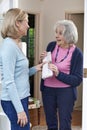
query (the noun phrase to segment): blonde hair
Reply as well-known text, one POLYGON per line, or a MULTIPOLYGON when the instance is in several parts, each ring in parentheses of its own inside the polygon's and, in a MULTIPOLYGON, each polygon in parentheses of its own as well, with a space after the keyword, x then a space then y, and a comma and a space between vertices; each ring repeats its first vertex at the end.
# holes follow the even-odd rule
POLYGON ((73 21, 69 20, 61 20, 57 22, 54 27, 55 33, 58 27, 59 29, 60 26, 64 27, 63 34, 64 37, 67 43, 71 44, 74 43, 74 44, 77 43, 78 39, 78 33, 77 28, 73 21))
POLYGON ((5 15, 2 26, 1 33, 1 34, 3 38, 10 37, 16 39, 16 38, 20 38, 21 37, 19 33, 18 27, 16 25, 16 21, 21 21, 19 22, 23 21, 27 16, 28 18, 28 14, 24 11, 18 8, 11 8, 13 9, 9 9, 5 15))

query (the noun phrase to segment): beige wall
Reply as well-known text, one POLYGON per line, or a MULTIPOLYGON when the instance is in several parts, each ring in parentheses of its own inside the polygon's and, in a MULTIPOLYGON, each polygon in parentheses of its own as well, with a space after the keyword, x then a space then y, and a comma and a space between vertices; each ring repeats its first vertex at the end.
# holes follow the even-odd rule
MULTIPOLYGON (((66 18, 65 17, 65 12, 70 11, 72 12, 73 11, 75 12, 84 11, 84 1, 82 0, 64 0, 66 1, 62 0, 25 0, 27 1, 23 0, 18 0, 18 7, 28 11, 35 12, 39 12, 41 13, 42 21, 40 21, 41 32, 40 35, 41 39, 40 43, 41 42, 43 46, 42 47, 42 51, 45 48, 49 41, 50 42, 52 40, 54 40, 54 36, 53 27, 56 21, 62 19, 66 18)), ((1 0, 0 1, 1 3, 1 0)))
POLYGON ((18 0, 18 7, 24 9, 25 10, 32 11, 36 12, 34 11, 40 11, 41 10, 41 6, 42 2, 39 0, 18 0))
POLYGON ((44 26, 42 27, 44 27, 43 30, 43 37, 44 41, 43 39, 43 44, 46 44, 50 41, 54 39, 54 35, 53 28, 54 25, 57 20, 64 19, 65 17, 65 12, 68 11, 76 11, 74 12, 83 11, 84 9, 84 1, 82 0, 72 0, 74 1, 70 0, 64 0, 66 1, 62 0, 50 0, 50 3, 49 0, 44 0, 43 9, 44 16, 43 21, 44 26))
POLYGON ((19 0, 19 7, 32 12, 38 11, 36 12, 41 12, 42 15, 41 15, 43 23, 40 23, 42 27, 41 28, 42 33, 41 34, 40 36, 42 40, 41 40, 43 47, 42 45, 42 49, 44 49, 48 43, 49 42, 52 40, 54 40, 54 36, 53 27, 56 21, 62 19, 66 18, 65 17, 65 12, 69 11, 72 12, 72 11, 77 12, 83 12, 84 8, 84 1, 82 0, 64 0, 66 1, 62 0, 26 0, 26 3, 25 0, 19 0))

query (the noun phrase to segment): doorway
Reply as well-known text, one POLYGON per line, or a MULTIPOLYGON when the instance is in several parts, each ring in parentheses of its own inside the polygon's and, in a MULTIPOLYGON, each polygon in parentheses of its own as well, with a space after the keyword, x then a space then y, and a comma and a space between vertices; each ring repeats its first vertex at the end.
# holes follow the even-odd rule
MULTIPOLYGON (((40 43, 40 36, 39 38, 40 34, 39 36, 40 32, 40 13, 31 13, 33 12, 29 13, 27 11, 29 18, 28 16, 29 24, 30 27, 27 33, 27 36, 25 36, 22 38, 22 42, 26 42, 27 44, 27 45, 26 49, 27 53, 26 55, 29 60, 29 68, 34 66, 38 64, 39 60, 40 50, 40 45, 42 45, 38 43, 40 43)), ((30 84, 30 91, 31 97, 39 98, 39 87, 38 87, 40 83, 40 75, 41 74, 37 73, 36 74, 30 77, 29 76, 30 84)))
MULTIPOLYGON (((84 37, 84 13, 83 12, 81 13, 73 13, 69 12, 71 13, 65 13, 65 19, 72 20, 74 22, 77 27, 78 31, 78 41, 76 45, 82 50, 83 53, 83 51, 84 39, 83 41, 84 37)), ((81 85, 77 88, 78 92, 77 100, 75 104, 74 109, 77 110, 81 111, 82 114, 82 95, 83 91, 82 93, 83 89, 83 84, 84 83, 80 84, 81 85)))

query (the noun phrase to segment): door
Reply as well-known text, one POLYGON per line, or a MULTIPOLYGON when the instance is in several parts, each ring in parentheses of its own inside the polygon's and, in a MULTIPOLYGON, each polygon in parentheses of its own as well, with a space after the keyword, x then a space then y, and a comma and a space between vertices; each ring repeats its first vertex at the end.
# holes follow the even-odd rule
MULTIPOLYGON (((84 13, 66 13, 65 18, 66 19, 72 20, 76 25, 78 30, 78 43, 76 44, 83 52, 83 47, 84 43, 83 39, 84 35, 84 13)), ((82 84, 77 88, 78 90, 78 97, 76 102, 75 105, 74 109, 79 109, 77 110, 82 109, 82 89, 83 91, 82 87, 83 89, 83 84, 82 84)))

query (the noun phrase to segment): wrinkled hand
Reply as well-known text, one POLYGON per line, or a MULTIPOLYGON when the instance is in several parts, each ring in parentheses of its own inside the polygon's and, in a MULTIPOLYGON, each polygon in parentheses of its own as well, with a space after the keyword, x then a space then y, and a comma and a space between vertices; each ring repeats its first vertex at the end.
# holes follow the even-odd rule
POLYGON ((47 56, 47 52, 45 51, 43 51, 40 56, 39 64, 40 63, 42 63, 42 60, 47 56))
POLYGON ((23 112, 25 111, 21 112, 17 114, 18 118, 18 119, 17 123, 22 127, 24 127, 28 122, 28 120, 25 112, 23 112))
POLYGON ((56 77, 59 73, 57 66, 51 63, 48 64, 50 70, 51 69, 54 73, 56 77))

